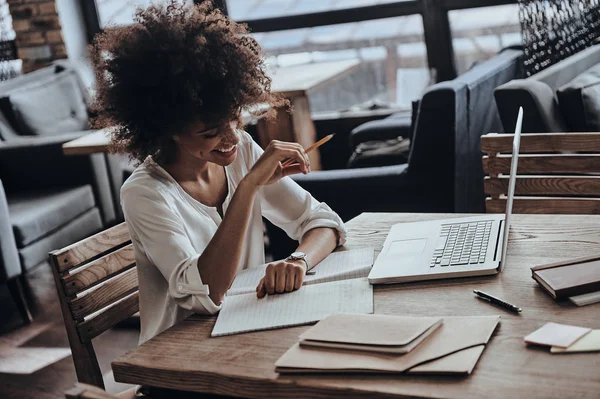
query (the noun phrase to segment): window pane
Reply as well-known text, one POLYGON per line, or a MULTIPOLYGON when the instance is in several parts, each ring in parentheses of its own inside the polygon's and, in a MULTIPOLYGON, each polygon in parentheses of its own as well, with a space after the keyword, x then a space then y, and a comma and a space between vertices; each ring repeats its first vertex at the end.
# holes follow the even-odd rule
POLYGON ((412 100, 419 98, 423 90, 429 83, 429 71, 427 65, 426 49, 423 40, 423 27, 421 15, 407 16, 359 22, 283 31, 252 34, 261 45, 268 61, 269 67, 276 73, 282 73, 279 69, 284 68, 285 73, 302 70, 294 67, 309 64, 323 65, 323 70, 330 68, 337 62, 341 64, 350 60, 356 60, 357 66, 308 92, 312 112, 321 112, 337 111, 377 103, 398 107, 409 108, 412 100))
POLYGON ((337 9, 344 9, 388 3, 398 2, 403 0, 227 0, 227 6, 229 15, 235 20, 245 20, 267 18, 310 13, 319 12, 337 9))
MULTIPOLYGON (((138 8, 146 8, 152 4, 166 4, 170 2, 170 0, 96 0, 97 9, 101 28, 103 28, 109 25, 128 25, 132 23, 134 14, 138 8)), ((185 3, 191 3, 193 0, 178 0, 178 2, 185 3)))
POLYGON ((522 44, 522 40, 518 9, 518 4, 449 11, 449 15, 452 33, 457 72, 461 74, 471 68, 475 62, 481 61, 491 58, 502 49, 508 46, 522 44))

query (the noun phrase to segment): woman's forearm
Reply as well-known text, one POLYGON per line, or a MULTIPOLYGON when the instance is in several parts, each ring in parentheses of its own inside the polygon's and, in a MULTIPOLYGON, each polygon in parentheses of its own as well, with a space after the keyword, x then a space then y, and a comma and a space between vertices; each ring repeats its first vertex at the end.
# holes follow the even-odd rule
POLYGON ((298 247, 297 250, 305 253, 311 268, 320 262, 335 249, 339 240, 339 232, 333 228, 314 228, 305 233, 301 239, 301 243, 298 247))
POLYGON ((235 276, 243 248, 256 193, 257 187, 242 180, 236 190, 221 223, 213 237, 198 260, 198 267, 203 283, 210 287, 210 297, 216 304, 220 303, 235 276))

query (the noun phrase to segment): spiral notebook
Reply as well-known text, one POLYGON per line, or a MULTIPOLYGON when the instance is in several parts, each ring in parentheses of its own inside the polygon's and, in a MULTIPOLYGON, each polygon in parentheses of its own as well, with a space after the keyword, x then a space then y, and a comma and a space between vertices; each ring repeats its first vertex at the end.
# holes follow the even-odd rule
POLYGON ((335 313, 373 313, 373 290, 367 278, 357 278, 303 286, 300 290, 280 295, 269 295, 264 298, 258 299, 255 293, 236 295, 224 297, 223 305, 211 334, 212 337, 309 324, 320 320, 335 313))

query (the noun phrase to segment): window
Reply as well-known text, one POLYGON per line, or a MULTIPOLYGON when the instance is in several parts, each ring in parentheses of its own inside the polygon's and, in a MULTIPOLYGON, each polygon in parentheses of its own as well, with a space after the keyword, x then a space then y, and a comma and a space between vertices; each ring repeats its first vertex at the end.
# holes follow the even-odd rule
POLYGON ((452 33, 457 72, 460 75, 472 67, 474 63, 491 58, 502 49, 509 46, 522 44, 521 29, 519 19, 519 9, 517 4, 449 11, 449 16, 452 33))
MULTIPOLYGON (((100 26, 102 28, 111 25, 127 25, 132 23, 135 13, 138 8, 145 8, 153 4, 165 4, 169 2, 169 0, 96 0, 96 5, 98 13, 100 26)), ((190 2, 187 0, 179 0, 183 3, 190 2)))
MULTIPOLYGON (((451 29, 456 71, 449 60, 432 57, 433 66, 428 66, 427 47, 424 42, 423 19, 420 14, 313 27, 252 33, 264 50, 270 68, 300 67, 309 64, 313 67, 320 64, 343 63, 354 59, 359 66, 350 72, 328 82, 309 92, 312 112, 331 112, 381 103, 394 107, 409 108, 412 100, 419 98, 424 88, 435 80, 436 76, 431 76, 430 67, 438 70, 437 77, 451 78, 455 73, 459 75, 471 68, 474 63, 491 58, 502 49, 522 42, 519 18, 519 5, 515 4, 482 7, 447 11, 451 29)), ((286 26, 276 19, 281 17, 382 5, 387 12, 420 12, 419 2, 415 0, 225 0, 230 18, 237 21, 253 21, 273 18, 278 30, 286 26), (387 4, 404 2, 409 8, 388 7, 387 4)), ((136 8, 164 2, 169 0, 96 0, 101 28, 110 24, 131 24, 136 8)), ((269 30, 270 20, 257 23, 257 29, 269 30)), ((440 38, 442 50, 448 49, 450 38, 440 38)), ((435 8, 443 7, 438 1, 423 4, 435 8)), ((311 25, 297 18, 296 26, 311 25)), ((446 0, 445 4, 452 9, 453 2, 446 0)), ((321 18, 318 24, 329 22, 321 18)), ((177 0, 190 3, 193 0, 177 0)), ((493 5, 494 0, 486 2, 493 5)), ((497 0, 500 4, 506 0, 497 0)))
POLYGON ((246 20, 278 17, 290 15, 302 14, 339 9, 343 9, 387 3, 397 2, 399 0, 227 0, 227 5, 229 16, 236 20, 246 20))
POLYGON ((309 93, 312 112, 324 112, 345 110, 362 105, 366 107, 375 103, 410 109, 411 101, 419 97, 422 91, 429 83, 429 72, 427 66, 426 48, 423 42, 423 27, 421 15, 407 16, 327 26, 253 34, 265 52, 270 68, 290 67, 295 65, 327 63, 348 60, 356 60, 359 64, 358 68, 353 68, 352 72, 309 93))

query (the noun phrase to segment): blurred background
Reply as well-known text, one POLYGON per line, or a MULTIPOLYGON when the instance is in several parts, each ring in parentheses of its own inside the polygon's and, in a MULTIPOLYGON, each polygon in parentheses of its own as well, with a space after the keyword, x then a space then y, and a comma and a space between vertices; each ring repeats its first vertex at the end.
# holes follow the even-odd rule
MULTIPOLYGON (((476 62, 490 58, 503 48, 522 43, 518 5, 506 0, 444 1, 445 2, 382 0, 226 0, 223 4, 232 20, 247 22, 264 51, 269 65, 279 67, 345 60, 357 60, 361 66, 337 83, 308 94, 312 112, 316 114, 350 109, 356 107, 378 104, 401 109, 409 109, 412 101, 420 96, 424 88, 442 78, 459 75, 467 70, 476 62), (451 37, 436 36, 426 43, 423 17, 420 11, 427 6, 430 14, 447 12, 451 37), (434 60, 439 52, 451 53, 453 58, 438 62, 434 60), (319 13, 318 17, 304 18, 306 13, 319 13), (346 23, 335 23, 343 18, 354 20, 346 23), (286 25, 294 28, 283 30, 286 25)), ((100 27, 131 24, 135 9, 161 0, 96 0, 100 27)), ((437 32, 441 26, 433 26, 437 32)))

